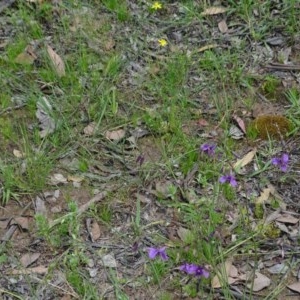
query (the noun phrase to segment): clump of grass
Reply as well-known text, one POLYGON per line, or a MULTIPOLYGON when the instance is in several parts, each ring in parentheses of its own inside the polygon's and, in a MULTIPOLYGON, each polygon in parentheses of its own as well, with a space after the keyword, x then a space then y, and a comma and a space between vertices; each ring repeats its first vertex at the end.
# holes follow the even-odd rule
POLYGON ((261 90, 265 97, 271 100, 274 99, 278 99, 278 97, 280 97, 282 93, 281 94, 280 87, 281 83, 280 80, 272 76, 267 76, 263 83, 261 87, 261 90))

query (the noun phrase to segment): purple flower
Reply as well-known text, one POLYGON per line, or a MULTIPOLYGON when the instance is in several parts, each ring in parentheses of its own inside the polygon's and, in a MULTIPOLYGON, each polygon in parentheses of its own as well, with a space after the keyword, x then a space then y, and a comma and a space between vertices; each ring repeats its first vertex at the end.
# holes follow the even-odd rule
POLYGON ((280 157, 276 157, 271 160, 271 161, 273 165, 277 165, 283 172, 286 172, 288 167, 289 158, 288 154, 282 154, 282 156, 280 157))
POLYGON ((167 248, 165 247, 157 248, 151 247, 149 248, 148 249, 148 255, 150 259, 154 259, 157 257, 155 256, 160 256, 163 261, 164 261, 168 260, 168 257, 165 250, 167 248))
POLYGON ((219 182, 224 184, 225 183, 229 183, 232 187, 236 187, 237 186, 237 182, 233 173, 228 174, 230 175, 225 175, 220 177, 219 182))
POLYGON ((144 162, 145 158, 143 154, 141 154, 137 157, 136 162, 137 163, 139 163, 140 167, 144 162))
POLYGON ((198 276, 196 277, 200 277, 202 276, 206 278, 210 277, 209 276, 209 271, 205 269, 205 268, 195 264, 191 264, 185 263, 179 267, 180 270, 188 274, 198 276))
POLYGON ((206 144, 201 145, 200 149, 205 153, 210 156, 214 155, 216 147, 216 145, 212 144, 208 144, 204 143, 206 144))

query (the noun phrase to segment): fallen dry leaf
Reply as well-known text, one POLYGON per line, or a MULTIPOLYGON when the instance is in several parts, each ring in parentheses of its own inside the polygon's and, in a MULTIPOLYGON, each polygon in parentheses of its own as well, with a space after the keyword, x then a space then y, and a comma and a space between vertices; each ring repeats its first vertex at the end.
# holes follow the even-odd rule
POLYGON ((20 151, 16 149, 13 149, 13 155, 18 158, 22 158, 25 157, 25 154, 20 151))
POLYGON ((86 136, 90 136, 94 134, 95 132, 96 127, 96 123, 94 122, 92 122, 86 126, 83 130, 83 131, 86 136))
POLYGON ((9 223, 9 220, 1 221, 0 219, 0 229, 6 229, 9 223))
POLYGON ((155 192, 156 196, 161 198, 165 199, 171 196, 170 193, 171 190, 173 186, 173 183, 170 181, 161 181, 163 182, 157 181, 155 187, 155 192))
POLYGON ((102 257, 100 262, 103 266, 111 268, 115 268, 117 267, 117 263, 114 257, 114 254, 107 254, 102 257))
POLYGON ((271 190, 269 187, 268 188, 264 188, 260 195, 256 200, 255 203, 258 204, 262 204, 267 203, 268 200, 270 196, 271 190))
POLYGON ((15 59, 15 62, 21 64, 33 64, 33 62, 37 59, 37 55, 35 54, 34 49, 32 45, 28 45, 23 52, 18 55, 15 59))
POLYGON ((253 282, 254 283, 247 284, 247 287, 255 292, 261 291, 263 289, 267 287, 271 284, 271 279, 266 276, 258 272, 255 273, 256 277, 253 282))
POLYGON ((11 224, 16 224, 22 228, 22 230, 29 230, 29 218, 27 217, 15 217, 11 223, 9 224, 13 225, 11 224))
POLYGON ((126 134, 125 130, 121 129, 114 131, 107 131, 105 135, 107 139, 115 141, 118 141, 124 138, 125 136, 125 132, 126 134))
POLYGON ((15 275, 24 274, 30 274, 34 273, 39 274, 46 274, 48 272, 48 268, 44 266, 39 266, 32 268, 28 268, 24 270, 13 270, 10 272, 7 273, 15 275))
POLYGON ((16 57, 14 61, 16 62, 14 63, 22 64, 26 65, 33 64, 33 62, 34 62, 36 58, 32 57, 32 55, 30 55, 30 54, 26 52, 23 52, 21 53, 16 57))
POLYGON ((47 215, 47 211, 46 207, 45 202, 44 200, 37 196, 35 202, 35 210, 36 214, 44 215, 45 216, 47 215))
POLYGON ((80 176, 72 175, 68 175, 67 180, 69 181, 76 182, 78 183, 83 181, 84 179, 84 177, 80 176))
POLYGON ((53 174, 50 178, 50 184, 54 185, 63 184, 67 183, 67 178, 63 175, 59 173, 55 173, 57 174, 53 174))
POLYGON ((227 9, 223 7, 219 6, 214 6, 216 7, 210 7, 205 10, 200 14, 204 16, 209 15, 214 15, 223 13, 227 11, 227 9))
POLYGON ((223 20, 218 23, 218 27, 221 33, 226 33, 228 31, 228 27, 226 22, 227 21, 223 20))
POLYGON ((238 140, 238 139, 242 139, 244 137, 244 133, 239 127, 235 125, 231 125, 229 130, 229 134, 231 138, 238 140))
POLYGON ((241 168, 242 168, 248 164, 252 161, 257 151, 257 148, 255 148, 249 152, 241 159, 237 160, 238 161, 234 164, 234 168, 237 173, 241 168))
POLYGON ((290 215, 286 214, 280 216, 275 220, 282 223, 294 224, 292 225, 294 225, 298 223, 299 222, 299 218, 296 218, 290 215))
POLYGON ((212 280, 211 285, 214 288, 219 288, 223 285, 229 283, 227 284, 232 284, 240 279, 237 277, 238 278, 231 277, 231 274, 235 276, 238 273, 236 267, 235 268, 232 264, 233 260, 231 259, 227 259, 224 264, 220 264, 217 268, 216 270, 216 274, 212 280))
POLYGON ((92 220, 91 223, 89 230, 90 235, 92 242, 96 241, 99 237, 100 239, 101 234, 101 230, 99 224, 94 220, 92 220))
POLYGON ((300 293, 300 282, 297 282, 293 283, 287 286, 288 288, 295 292, 296 292, 300 293))
POLYGON ((235 122, 236 122, 238 126, 245 135, 246 133, 246 129, 244 121, 239 116, 235 115, 232 116, 232 117, 235 122))
POLYGON ((20 260, 21 264, 23 267, 27 267, 36 261, 37 261, 41 254, 39 253, 27 253, 23 255, 22 256, 20 260))
POLYGON ((47 46, 47 52, 53 65, 56 72, 59 77, 65 76, 65 65, 63 61, 59 55, 48 45, 47 46))
POLYGON ((189 242, 189 241, 192 236, 192 232, 190 230, 183 227, 179 227, 177 230, 177 234, 182 241, 185 242, 189 242))
POLYGON ((36 117, 38 118, 39 122, 39 126, 41 130, 39 133, 40 137, 44 138, 45 137, 49 134, 55 131, 55 123, 54 119, 50 116, 51 110, 52 112, 52 107, 46 97, 42 97, 42 99, 41 100, 37 102, 37 106, 36 117))

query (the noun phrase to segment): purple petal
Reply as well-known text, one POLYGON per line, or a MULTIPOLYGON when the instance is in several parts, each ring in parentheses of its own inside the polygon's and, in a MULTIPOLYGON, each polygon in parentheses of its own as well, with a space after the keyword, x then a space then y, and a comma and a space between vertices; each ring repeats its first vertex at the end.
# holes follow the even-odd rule
POLYGON ((167 259, 168 261, 168 257, 165 250, 166 248, 167 247, 163 247, 159 249, 158 248, 158 252, 162 260, 166 261, 167 259))
POLYGON ((237 186, 237 182, 235 178, 233 177, 231 177, 230 180, 230 184, 232 187, 236 187, 237 186))
POLYGON ((152 248, 148 248, 148 255, 150 259, 153 259, 158 255, 159 251, 158 249, 151 247, 152 248))
POLYGON ((271 162, 272 162, 273 165, 277 165, 280 164, 280 159, 278 158, 272 158, 271 162))
POLYGON ((208 144, 205 144, 201 145, 200 149, 203 151, 207 151, 208 150, 210 146, 208 144))
POLYGON ((195 273, 197 266, 193 264, 190 264, 186 263, 182 265, 178 268, 182 271, 187 273, 188 274, 195 274, 195 273))
POLYGON ((185 272, 187 272, 187 269, 189 265, 186 263, 185 263, 179 267, 179 270, 185 272))
POLYGON ((209 271, 204 268, 202 268, 202 275, 206 278, 208 278, 210 274, 209 271))
POLYGON ((227 176, 223 175, 225 176, 220 177, 219 182, 221 183, 225 183, 227 180, 227 176))
POLYGON ((289 159, 289 158, 288 154, 283 154, 281 159, 282 161, 282 163, 288 163, 289 159))
POLYGON ((283 165, 279 168, 284 172, 287 172, 287 165, 283 165))

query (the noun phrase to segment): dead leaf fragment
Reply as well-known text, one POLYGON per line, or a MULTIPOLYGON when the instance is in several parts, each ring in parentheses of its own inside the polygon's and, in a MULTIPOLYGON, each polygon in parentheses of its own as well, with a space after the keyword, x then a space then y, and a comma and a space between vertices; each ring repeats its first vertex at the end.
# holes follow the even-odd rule
POLYGON ((53 65, 56 72, 59 77, 65 76, 65 65, 61 57, 48 45, 47 46, 47 52, 53 65))
POLYGON ((22 230, 29 230, 29 218, 25 217, 15 217, 11 223, 9 224, 13 225, 11 224, 16 224, 22 228, 22 230))
POLYGON ((106 267, 115 268, 117 267, 117 263, 113 255, 109 254, 102 256, 101 264, 106 267))
POLYGON ((270 188, 264 188, 260 195, 256 200, 255 203, 258 204, 262 204, 267 203, 268 200, 270 196, 271 190, 270 188))
POLYGON ((19 54, 15 59, 15 63, 26 65, 28 65, 33 64, 33 63, 35 60, 35 58, 30 55, 30 54, 26 52, 23 52, 19 54))
POLYGON ((39 253, 28 253, 24 254, 21 258, 20 261, 23 267, 27 267, 36 261, 37 261, 41 254, 39 253))
POLYGON ((294 224, 292 225, 294 225, 298 223, 299 221, 299 219, 287 214, 283 214, 285 215, 282 215, 275 220, 282 223, 294 224))
POLYGON ((30 274, 34 273, 39 274, 46 274, 48 272, 48 268, 44 266, 38 266, 33 268, 28 268, 24 270, 12 270, 12 271, 8 273, 11 274, 16 275, 25 274, 30 274))
POLYGON ((240 130, 245 134, 246 134, 246 129, 245 124, 243 120, 243 119, 236 115, 233 115, 232 118, 234 119, 237 124, 240 130))
POLYGON ((55 173, 57 174, 53 174, 50 178, 50 183, 53 185, 63 184, 67 183, 67 178, 63 175, 59 173, 55 173))
POLYGON ((37 102, 37 107, 36 116, 39 121, 39 126, 41 130, 39 134, 41 135, 39 136, 43 138, 45 137, 49 134, 55 131, 55 123, 54 119, 50 116, 51 110, 52 112, 52 107, 46 97, 42 97, 42 99, 41 100, 37 102))
POLYGON ((257 151, 257 148, 255 148, 249 152, 241 159, 237 160, 238 161, 234 164, 234 168, 237 173, 239 169, 242 168, 248 164, 252 161, 257 151))
POLYGON ((233 260, 229 258, 223 263, 225 264, 220 264, 216 269, 216 274, 212 280, 211 284, 212 288, 218 288, 222 287, 223 284, 226 284, 226 282, 230 284, 234 283, 237 279, 230 277, 231 272, 236 273, 235 270, 232 271, 233 266, 235 268, 232 264, 233 260), (222 277, 222 281, 221 279, 222 277))
POLYGON ((86 126, 83 130, 83 131, 86 136, 90 136, 94 134, 96 129, 96 123, 94 122, 92 122, 86 126))
POLYGON ((231 125, 229 130, 229 134, 231 138, 238 140, 238 139, 242 139, 244 137, 244 133, 243 132, 240 128, 235 125, 231 125))
POLYGON ((33 64, 33 63, 37 58, 37 56, 34 51, 34 47, 32 45, 28 45, 23 52, 18 55, 15 59, 15 62, 21 64, 33 64))
POLYGON ((125 132, 126 134, 125 130, 121 129, 113 131, 106 131, 106 134, 105 135, 107 139, 114 141, 119 141, 125 137, 125 132))
POLYGON ((94 242, 98 239, 100 238, 101 234, 101 230, 99 225, 95 220, 91 220, 90 225, 91 226, 88 226, 89 233, 91 238, 92 242, 94 242))
POLYGON ((226 22, 227 21, 223 20, 218 23, 218 27, 221 33, 226 33, 228 31, 228 27, 226 22))
POLYGON ((22 158, 26 155, 24 153, 16 149, 13 149, 13 155, 18 158, 22 158))
POLYGON ((223 13, 227 11, 227 9, 223 7, 219 6, 213 6, 215 7, 210 7, 205 10, 200 14, 204 16, 209 15, 214 15, 223 13))
POLYGON ((296 282, 294 283, 287 286, 287 287, 293 291, 296 292, 300 293, 300 282, 296 282))
POLYGON ((84 177, 80 176, 72 175, 68 175, 67 180, 70 181, 79 183, 83 181, 84 179, 84 177))
POLYGON ((46 207, 45 202, 44 200, 37 196, 35 202, 35 210, 36 214, 40 214, 45 216, 47 215, 47 211, 46 207))
POLYGON ((267 287, 271 284, 271 279, 266 276, 258 272, 255 273, 256 277, 253 282, 253 285, 252 283, 248 284, 247 285, 248 288, 253 290, 255 292, 261 291, 263 289, 267 287))
POLYGON ((180 226, 177 230, 177 234, 182 241, 184 242, 188 242, 192 236, 192 232, 189 230, 185 228, 181 227, 180 226))

